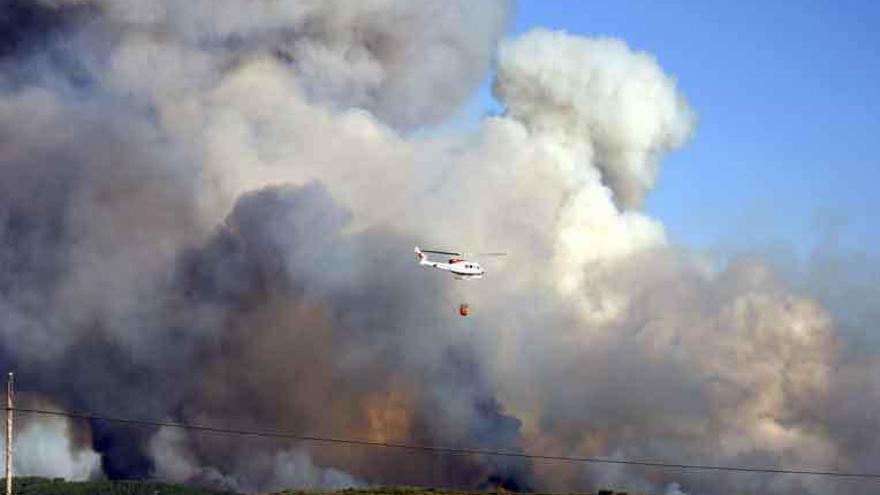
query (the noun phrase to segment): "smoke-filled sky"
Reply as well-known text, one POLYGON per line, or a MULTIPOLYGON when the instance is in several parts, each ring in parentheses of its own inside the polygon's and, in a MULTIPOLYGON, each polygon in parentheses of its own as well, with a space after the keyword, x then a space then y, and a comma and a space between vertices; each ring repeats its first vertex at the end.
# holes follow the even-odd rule
MULTIPOLYGON (((710 198, 718 194, 702 183, 723 165, 686 154, 725 113, 701 113, 707 97, 653 51, 649 37, 633 43, 619 33, 576 26, 567 31, 520 25, 541 17, 506 0, 252 0, 10 0, 0 6, 0 365, 17 372, 20 404, 128 417, 383 441, 523 451, 527 453, 651 459, 690 463, 870 472, 880 458, 878 424, 880 352, 874 332, 877 265, 870 256, 854 257, 831 243, 802 258, 733 244, 723 257, 677 236, 652 195, 667 189, 667 167, 710 198), (418 267, 411 250, 415 246, 511 253, 506 259, 483 261, 490 275, 478 282, 462 282, 418 267), (493 110, 467 126, 458 124, 483 87, 491 91, 493 110), (471 317, 457 316, 461 302, 471 303, 471 317)), ((877 492, 871 482, 774 475, 727 474, 597 465, 564 465, 507 458, 425 455, 274 440, 230 438, 187 431, 22 417, 19 424, 17 472, 67 477, 152 478, 243 490, 388 484, 582 491, 603 487, 672 494, 877 492)), ((777 165, 758 160, 737 164, 741 173, 760 175, 777 165)), ((725 124, 728 133, 746 139, 755 129, 725 124)), ((588 26, 586 10, 570 14, 588 26)))
MULTIPOLYGON (((832 235, 848 249, 878 253, 880 234, 874 214, 880 209, 880 198, 872 186, 880 180, 880 163, 873 143, 880 132, 880 45, 875 27, 880 18, 880 6, 874 1, 851 1, 844 7, 838 2, 664 2, 662 9, 652 1, 593 2, 559 1, 520 1, 513 33, 522 33, 539 26, 568 30, 574 33, 616 36, 657 56, 665 68, 675 76, 700 116, 699 138, 666 159, 659 184, 648 199, 647 210, 662 219, 675 242, 725 250, 783 246, 804 255, 832 235)), ((493 107, 487 90, 473 108, 493 107)))

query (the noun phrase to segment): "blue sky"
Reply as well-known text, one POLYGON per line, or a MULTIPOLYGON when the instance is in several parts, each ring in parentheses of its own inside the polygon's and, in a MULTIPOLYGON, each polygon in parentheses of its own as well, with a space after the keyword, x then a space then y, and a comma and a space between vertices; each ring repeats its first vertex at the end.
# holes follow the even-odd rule
MULTIPOLYGON (((623 38, 632 48, 653 53, 667 72, 673 75, 701 119, 694 141, 665 159, 658 187, 649 198, 647 211, 665 224, 674 242, 697 248, 730 248, 790 246, 804 253, 833 231, 846 249, 879 253, 880 229, 874 217, 880 209, 880 76, 880 2, 782 1, 657 2, 653 1, 593 2, 582 0, 520 0, 511 37, 538 27, 562 29, 574 34, 623 38)), ((482 113, 494 106, 487 84, 473 103, 482 113)))

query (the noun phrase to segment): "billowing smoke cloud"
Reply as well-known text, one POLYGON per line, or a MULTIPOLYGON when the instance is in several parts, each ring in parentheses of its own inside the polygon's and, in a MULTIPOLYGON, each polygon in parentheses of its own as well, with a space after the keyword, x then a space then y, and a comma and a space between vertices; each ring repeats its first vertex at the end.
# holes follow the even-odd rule
POLYGON ((634 53, 620 39, 589 39, 570 36, 564 33, 538 30, 502 47, 496 92, 506 105, 510 116, 525 123, 530 129, 555 135, 561 142, 584 147, 592 165, 598 167, 622 206, 637 206, 654 183, 657 173, 657 161, 662 154, 683 144, 693 130, 695 116, 676 87, 674 80, 665 74, 651 54, 634 53))
MULTIPOLYGON (((100 464, 99 455, 89 448, 89 439, 85 431, 66 419, 59 417, 38 417, 19 415, 15 420, 15 428, 16 434, 13 445, 13 473, 26 473, 31 475, 55 478, 59 477, 75 480, 89 479, 100 475, 100 464)), ((43 399, 27 398, 33 404, 48 408, 58 407, 43 399)), ((0 453, 0 464, 5 466, 6 453, 4 448, 0 453)))
MULTIPOLYGON (((857 397, 876 405, 874 353, 852 357, 831 313, 816 300, 792 289, 759 258, 742 257, 722 267, 670 244, 660 223, 637 209, 655 180, 663 154, 684 144, 694 131, 695 114, 657 61, 617 40, 583 38, 541 30, 497 45, 510 11, 506 2, 344 1, 210 1, 42 0, 10 3, 0 57, 0 163, 0 358, 23 386, 65 408, 123 416, 383 441, 520 450, 525 452, 675 460, 684 462, 867 470, 878 457, 878 443, 851 429, 877 427, 857 397), (488 278, 470 285, 419 270, 410 257, 414 243, 472 250, 508 250, 510 258, 490 264, 488 278), (496 94, 506 111, 467 135, 406 134, 450 116, 474 90, 497 55, 496 94), (466 300, 476 311, 465 320, 454 311, 466 300)), ((824 493, 835 487, 868 494, 869 484, 838 484, 800 477, 684 472, 642 468, 550 464, 503 458, 452 456, 213 435, 94 422, 68 425, 80 442, 58 443, 71 460, 100 458, 100 476, 154 477, 251 491, 293 486, 330 488, 374 483, 577 490, 606 486, 667 493, 727 493, 752 489, 781 493, 824 493)), ((69 476, 90 476, 90 468, 76 467, 69 476)))
POLYGON ((202 484, 240 491, 254 490, 259 486, 267 490, 302 489, 334 490, 362 486, 363 483, 334 468, 321 468, 315 465, 308 451, 302 448, 261 451, 255 456, 249 458, 246 462, 253 465, 251 470, 260 474, 260 480, 242 479, 239 474, 224 474, 214 467, 207 467, 200 465, 193 453, 188 449, 186 437, 178 430, 165 428, 153 436, 150 442, 150 453, 156 462, 154 476, 167 480, 202 484))

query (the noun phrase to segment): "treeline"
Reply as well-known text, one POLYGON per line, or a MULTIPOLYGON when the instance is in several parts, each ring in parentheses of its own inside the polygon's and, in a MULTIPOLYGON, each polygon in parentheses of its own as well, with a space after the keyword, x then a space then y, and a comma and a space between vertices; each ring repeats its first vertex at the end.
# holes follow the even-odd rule
MULTIPOLYGON (((230 492, 221 492, 187 486, 148 481, 67 481, 60 478, 50 479, 35 477, 13 477, 13 495, 20 495, 236 495, 230 492)), ((5 477, 0 482, 0 489, 5 489, 5 477)))

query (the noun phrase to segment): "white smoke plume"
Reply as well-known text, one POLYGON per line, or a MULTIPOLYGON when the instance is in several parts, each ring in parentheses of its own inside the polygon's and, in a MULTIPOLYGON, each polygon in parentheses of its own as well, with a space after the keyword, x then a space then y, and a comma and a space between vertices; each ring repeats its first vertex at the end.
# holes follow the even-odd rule
POLYGON ((607 38, 592 39, 570 36, 565 33, 537 30, 501 47, 496 93, 505 104, 510 116, 525 123, 530 129, 555 135, 563 143, 576 147, 583 147, 590 164, 600 169, 622 206, 638 206, 655 181, 659 156, 684 144, 694 130, 695 116, 682 95, 677 91, 674 79, 665 74, 651 54, 632 52, 622 40, 607 38))
MULTIPOLYGON (((99 454, 92 450, 88 444, 90 440, 87 434, 66 418, 50 416, 41 417, 18 414, 14 419, 13 472, 14 476, 39 476, 53 478, 59 477, 71 480, 86 480, 95 478, 101 475, 99 454)), ((57 409, 57 406, 43 399, 36 402, 43 407, 57 409)), ((6 460, 6 452, 4 448, 0 453, 0 465, 5 466, 6 460)))
MULTIPOLYGON (((507 2, 367 1, 234 1, 16 0, 6 6, 0 54, 0 178, 0 362, 18 371, 19 382, 65 407, 114 415, 387 441, 717 464, 867 471, 880 453, 880 443, 851 429, 877 427, 858 400, 877 405, 875 352, 852 357, 829 309, 787 283, 761 258, 741 257, 720 269, 669 241, 661 223, 638 209, 656 180, 663 155, 685 144, 695 131, 696 115, 658 61, 616 39, 593 39, 541 30, 498 43, 511 12, 507 2), (490 265, 488 278, 470 285, 422 271, 411 260, 412 244, 474 250, 507 250, 512 256, 490 265), (505 111, 466 135, 408 133, 452 116, 496 60, 495 94, 505 111), (473 316, 462 320, 454 311, 458 302, 472 302, 473 316)), ((90 442, 107 477, 151 477, 247 490, 393 483, 570 491, 612 486, 633 491, 712 494, 754 490, 775 493, 871 492, 869 484, 780 476, 686 472, 618 466, 576 466, 485 458, 322 447, 126 427, 94 422, 90 442)))
MULTIPOLYGON (((341 0, 255 0, 244 9, 237 0, 154 1, 124 0, 49 0, 48 5, 90 6, 105 15, 105 21, 125 31, 117 32, 132 49, 151 51, 120 55, 139 57, 120 75, 141 78, 167 77, 164 82, 179 88, 194 80, 186 75, 165 72, 197 69, 200 60, 228 65, 267 55, 285 62, 295 73, 311 98, 338 109, 364 108, 387 122, 406 127, 436 122, 453 113, 479 84, 489 66, 495 43, 507 23, 508 0, 434 2, 430 0, 375 0, 352 2, 341 0), (197 64, 173 66, 164 64, 176 58, 197 64)), ((154 81, 128 81, 149 92, 157 89, 154 81)))
POLYGON ((687 495, 685 492, 681 491, 680 486, 678 483, 673 482, 668 485, 665 492, 665 495, 687 495))
POLYGON ((304 490, 308 489, 329 491, 362 486, 364 483, 339 470, 332 468, 325 469, 315 465, 307 449, 299 448, 260 454, 244 461, 257 467, 250 469, 240 469, 239 472, 251 472, 260 473, 260 479, 242 479, 233 474, 225 475, 213 466, 203 466, 198 463, 196 455, 189 451, 186 436, 182 434, 182 430, 163 427, 150 440, 149 447, 150 453, 156 461, 155 474, 159 478, 175 482, 192 482, 196 480, 206 484, 240 492, 253 492, 262 489, 277 491, 288 489, 304 490))

